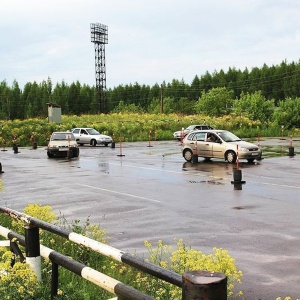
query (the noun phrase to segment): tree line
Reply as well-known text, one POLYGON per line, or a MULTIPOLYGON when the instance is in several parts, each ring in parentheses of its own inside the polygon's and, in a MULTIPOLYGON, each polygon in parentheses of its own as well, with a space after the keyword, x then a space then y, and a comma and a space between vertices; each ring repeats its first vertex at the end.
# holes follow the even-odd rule
MULTIPOLYGON (((290 111, 299 115, 300 79, 300 64, 295 62, 289 63, 283 61, 278 65, 267 66, 265 63, 261 68, 255 67, 250 70, 246 68, 242 71, 234 68, 229 68, 227 72, 222 70, 211 73, 207 72, 198 78, 197 74, 189 85, 182 80, 173 79, 169 84, 165 82, 151 86, 147 85, 141 85, 137 83, 117 86, 106 91, 107 109, 106 113, 128 111, 133 112, 192 114, 202 112, 219 115, 233 112, 243 114, 250 114, 253 119, 258 117, 266 121, 275 118, 284 123, 284 116, 279 116, 281 111, 286 113, 290 111), (260 114, 254 110, 255 103, 262 106, 263 110, 260 114), (251 111, 247 110, 250 102, 251 106, 251 111), (215 100, 209 98, 216 96, 215 100)), ((48 117, 47 103, 54 103, 62 106, 62 113, 66 115, 97 114, 98 110, 97 95, 95 86, 88 86, 77 81, 69 85, 63 81, 54 86, 50 78, 40 83, 26 83, 22 90, 16 80, 9 86, 4 79, 0 84, 0 120, 26 119, 36 117, 48 117)), ((290 126, 299 126, 298 120, 289 120, 289 117, 285 117, 290 126)))

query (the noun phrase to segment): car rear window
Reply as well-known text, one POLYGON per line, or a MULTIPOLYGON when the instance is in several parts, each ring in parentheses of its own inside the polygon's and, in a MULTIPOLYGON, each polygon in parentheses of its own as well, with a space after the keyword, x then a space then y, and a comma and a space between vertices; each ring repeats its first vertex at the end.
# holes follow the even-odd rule
POLYGON ((54 133, 52 136, 51 140, 66 140, 70 139, 71 140, 75 140, 74 135, 69 133, 54 133))

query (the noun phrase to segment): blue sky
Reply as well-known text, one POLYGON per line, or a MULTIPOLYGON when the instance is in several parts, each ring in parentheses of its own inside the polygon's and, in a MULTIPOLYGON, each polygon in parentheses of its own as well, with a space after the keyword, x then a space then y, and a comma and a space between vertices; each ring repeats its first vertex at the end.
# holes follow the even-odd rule
POLYGON ((270 66, 280 64, 284 59, 288 62, 299 62, 300 52, 300 2, 296 0, 186 0, 68 0, 1 0, 0 19, 0 82, 5 80, 10 87, 15 79, 22 88, 25 83, 35 81, 39 83, 50 77, 54 85, 58 82, 64 81, 69 84, 78 80, 82 84, 95 85, 95 61, 94 48, 90 35, 90 23, 100 23, 108 26, 108 43, 105 47, 106 55, 106 78, 107 88, 136 82, 148 85, 160 84, 164 81, 170 82, 174 79, 183 80, 190 85, 195 75, 201 76, 207 71, 211 73, 222 69, 226 72, 229 67, 243 70, 247 68, 260 67, 265 63, 270 66))

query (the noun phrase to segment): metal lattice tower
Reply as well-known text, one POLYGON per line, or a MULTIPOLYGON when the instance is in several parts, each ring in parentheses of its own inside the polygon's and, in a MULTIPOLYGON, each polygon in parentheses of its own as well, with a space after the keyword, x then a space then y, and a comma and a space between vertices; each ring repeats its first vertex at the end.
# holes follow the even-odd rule
POLYGON ((107 113, 106 85, 106 75, 105 52, 105 44, 108 44, 108 27, 105 25, 97 23, 93 23, 90 25, 91 31, 91 40, 94 44, 95 52, 95 62, 96 84, 96 88, 98 104, 98 113, 107 113))

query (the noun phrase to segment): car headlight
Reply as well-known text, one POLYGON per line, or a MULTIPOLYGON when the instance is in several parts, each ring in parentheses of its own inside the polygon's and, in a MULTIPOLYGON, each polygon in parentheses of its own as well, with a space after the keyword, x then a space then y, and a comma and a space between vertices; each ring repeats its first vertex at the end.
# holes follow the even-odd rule
POLYGON ((250 149, 246 148, 243 147, 239 149, 243 152, 248 152, 249 150, 250 149))

